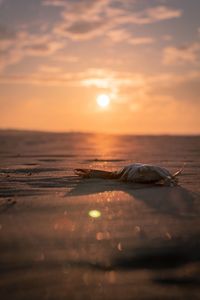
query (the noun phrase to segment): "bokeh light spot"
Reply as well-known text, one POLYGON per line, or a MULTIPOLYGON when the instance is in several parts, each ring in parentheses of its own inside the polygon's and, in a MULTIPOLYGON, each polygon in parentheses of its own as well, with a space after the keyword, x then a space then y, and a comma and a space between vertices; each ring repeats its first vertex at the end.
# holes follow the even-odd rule
POLYGON ((90 210, 92 211, 88 211, 90 212, 88 213, 90 217, 95 218, 99 218, 101 216, 101 212, 97 210, 90 210))

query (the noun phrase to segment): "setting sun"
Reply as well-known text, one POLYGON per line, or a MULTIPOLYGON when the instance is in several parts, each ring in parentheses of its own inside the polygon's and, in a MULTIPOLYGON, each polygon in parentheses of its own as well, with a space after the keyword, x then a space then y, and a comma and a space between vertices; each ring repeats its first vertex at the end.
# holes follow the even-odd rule
POLYGON ((110 98, 109 96, 105 94, 100 94, 102 95, 98 95, 97 98, 97 102, 99 106, 103 108, 107 107, 110 103, 110 98))

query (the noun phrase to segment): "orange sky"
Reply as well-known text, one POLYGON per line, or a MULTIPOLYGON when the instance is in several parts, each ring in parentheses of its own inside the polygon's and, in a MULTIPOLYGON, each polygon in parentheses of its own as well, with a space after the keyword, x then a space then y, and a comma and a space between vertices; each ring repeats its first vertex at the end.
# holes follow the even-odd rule
POLYGON ((200 25, 198 13, 200 9, 200 4, 198 0, 154 0, 150 1, 144 0, 137 1, 131 0, 124 1, 106 0, 97 1, 91 0, 32 0, 28 1, 22 0, 0 0, 0 128, 11 128, 56 131, 91 131, 95 132, 157 134, 163 133, 178 134, 200 134, 200 128, 199 114, 200 108, 200 58, 200 25), (104 108, 98 106, 96 99, 99 94, 106 94, 110 99, 109 107, 104 108))

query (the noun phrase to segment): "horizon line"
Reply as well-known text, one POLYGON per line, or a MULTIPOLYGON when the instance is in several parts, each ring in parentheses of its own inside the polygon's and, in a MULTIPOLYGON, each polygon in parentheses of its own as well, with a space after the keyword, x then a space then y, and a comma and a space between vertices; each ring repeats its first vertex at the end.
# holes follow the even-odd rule
POLYGON ((126 136, 200 136, 200 133, 179 133, 181 132, 169 133, 164 132, 156 133, 140 133, 138 132, 134 133, 130 133, 124 132, 125 133, 107 132, 89 131, 69 130, 65 130, 67 131, 61 130, 60 131, 54 130, 56 131, 52 130, 32 129, 14 128, 0 128, 0 132, 19 132, 35 133, 60 134, 98 134, 107 135, 126 136))

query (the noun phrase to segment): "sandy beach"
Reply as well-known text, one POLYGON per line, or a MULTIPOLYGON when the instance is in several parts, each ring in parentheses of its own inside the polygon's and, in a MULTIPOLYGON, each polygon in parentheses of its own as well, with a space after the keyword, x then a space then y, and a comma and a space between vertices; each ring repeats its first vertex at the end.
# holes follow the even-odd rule
POLYGON ((0 290, 1 299, 23 300, 40 299, 88 299, 120 300, 133 299, 200 299, 200 164, 200 136, 121 136, 73 133, 47 133, 15 131, 0 131, 0 275, 1 273, 0 290), (107 170, 114 170, 134 162, 151 163, 165 167, 173 173, 186 163, 184 171, 179 180, 179 187, 167 187, 124 183, 113 180, 87 179, 83 180, 74 175, 73 169, 86 167, 107 170))

